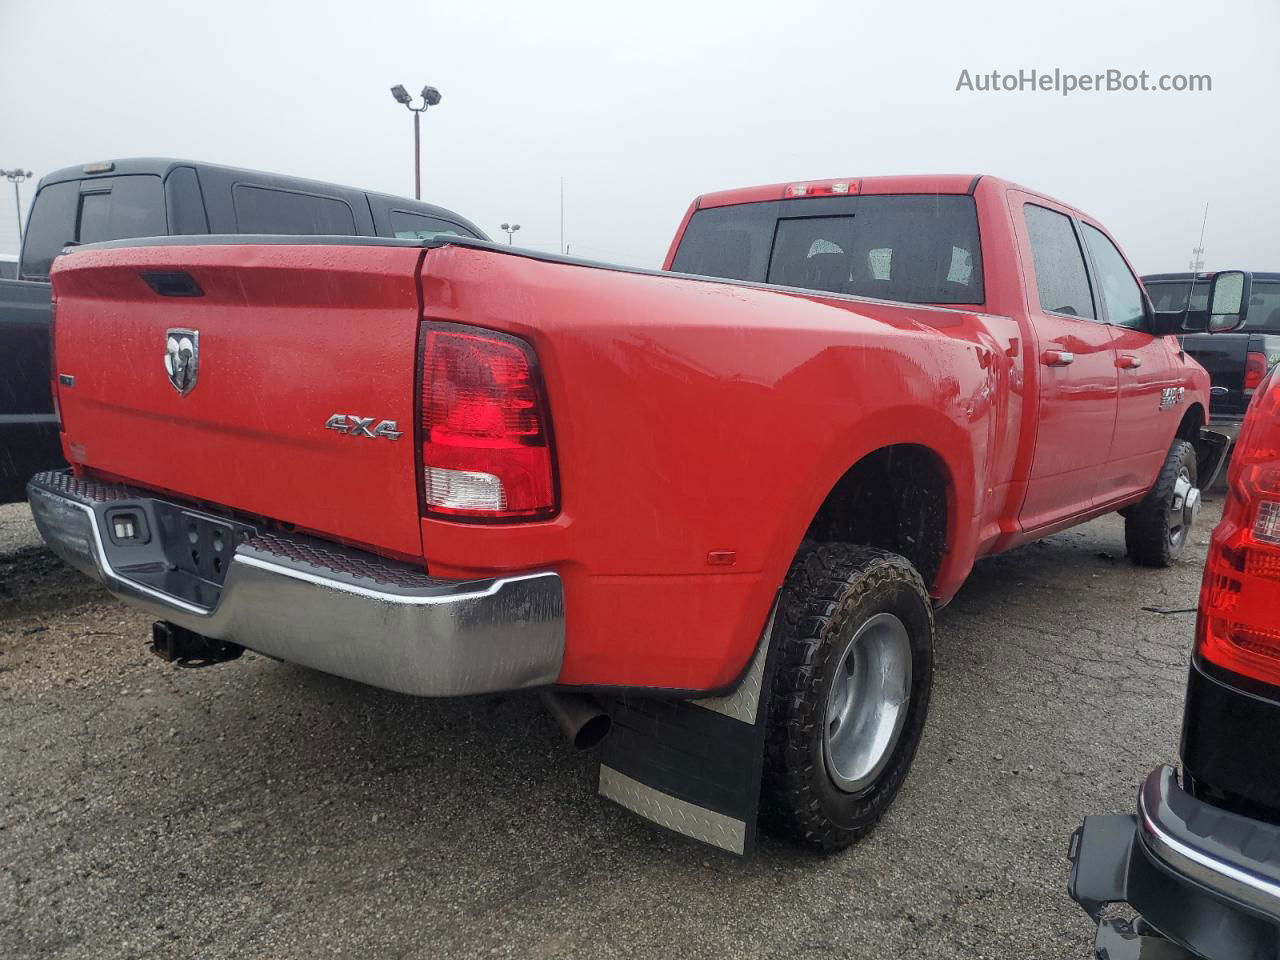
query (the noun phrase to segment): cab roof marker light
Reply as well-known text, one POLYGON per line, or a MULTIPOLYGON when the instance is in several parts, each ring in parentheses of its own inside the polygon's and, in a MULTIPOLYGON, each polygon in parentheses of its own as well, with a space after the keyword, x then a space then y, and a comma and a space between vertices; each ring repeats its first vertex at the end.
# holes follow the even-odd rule
POLYGON ((815 183, 811 182, 789 184, 784 191, 784 198, 791 198, 809 196, 845 195, 858 193, 858 182, 854 180, 842 180, 836 181, 815 183))

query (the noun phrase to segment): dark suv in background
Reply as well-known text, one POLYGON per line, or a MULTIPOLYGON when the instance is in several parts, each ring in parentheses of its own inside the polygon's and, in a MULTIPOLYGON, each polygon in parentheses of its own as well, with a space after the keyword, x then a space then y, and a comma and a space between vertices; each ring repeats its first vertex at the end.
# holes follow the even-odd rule
POLYGON ((62 455, 49 380, 50 264, 65 245, 150 236, 217 234, 334 235, 425 238, 442 233, 488 239, 474 224, 452 212, 430 204, 324 182, 191 161, 149 158, 119 160, 65 168, 40 179, 26 226, 16 280, 0 279, 0 502, 24 499, 26 481, 36 472, 61 465, 62 455))
POLYGON ((1235 441, 1249 401, 1271 368, 1280 362, 1280 273, 1254 272, 1246 326, 1235 333, 1211 335, 1199 332, 1205 330, 1208 285, 1207 274, 1183 273, 1166 273, 1143 276, 1143 282, 1156 310, 1163 312, 1186 312, 1185 328, 1189 333, 1181 339, 1185 350, 1206 368, 1211 378, 1210 427, 1235 441))

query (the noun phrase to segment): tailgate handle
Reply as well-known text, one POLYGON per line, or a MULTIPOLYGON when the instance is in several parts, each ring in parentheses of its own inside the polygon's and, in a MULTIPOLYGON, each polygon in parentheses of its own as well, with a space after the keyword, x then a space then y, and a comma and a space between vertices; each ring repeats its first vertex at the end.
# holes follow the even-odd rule
POLYGON ((143 272, 139 275, 155 293, 161 296, 172 297, 203 297, 203 291, 190 274, 183 271, 164 271, 162 272, 143 272))

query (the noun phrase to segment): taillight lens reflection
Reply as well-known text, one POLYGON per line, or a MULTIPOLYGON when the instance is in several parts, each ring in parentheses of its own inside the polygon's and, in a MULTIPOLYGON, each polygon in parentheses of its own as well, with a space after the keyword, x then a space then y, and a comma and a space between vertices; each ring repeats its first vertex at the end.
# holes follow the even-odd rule
POLYGON ((1242 676, 1280 686, 1280 390, 1273 375, 1264 378, 1246 416, 1228 474, 1230 487, 1222 520, 1213 534, 1202 586, 1197 624, 1197 649, 1207 661, 1242 676))

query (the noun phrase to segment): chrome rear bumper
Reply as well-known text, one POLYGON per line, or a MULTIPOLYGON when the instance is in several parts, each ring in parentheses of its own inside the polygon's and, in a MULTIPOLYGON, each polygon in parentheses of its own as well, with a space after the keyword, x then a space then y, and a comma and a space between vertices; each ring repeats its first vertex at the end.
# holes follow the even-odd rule
POLYGON ((103 583, 112 594, 162 619, 208 637, 229 641, 267 655, 387 689, 424 696, 450 696, 534 687, 556 682, 564 652, 563 592, 560 576, 550 571, 471 581, 433 579, 414 567, 309 538, 276 535, 123 487, 102 485, 56 471, 38 474, 27 487, 35 523, 51 549, 67 563, 103 583), (213 576, 207 563, 176 562, 177 550, 186 551, 186 525, 205 551, 224 551, 228 559, 213 576), (147 538, 121 542, 113 523, 127 516, 147 538))
POLYGON ((1096 951, 1115 960, 1145 960, 1150 957, 1209 957, 1215 960, 1253 960, 1276 957, 1280 942, 1280 827, 1219 809, 1190 795, 1179 786, 1174 769, 1163 765, 1152 772, 1140 788, 1137 815, 1088 817, 1072 838, 1070 895, 1099 923, 1096 951), (1142 917, 1139 926, 1103 914, 1105 904, 1125 902, 1142 917), (1160 935, 1185 949, 1175 951, 1160 935))

